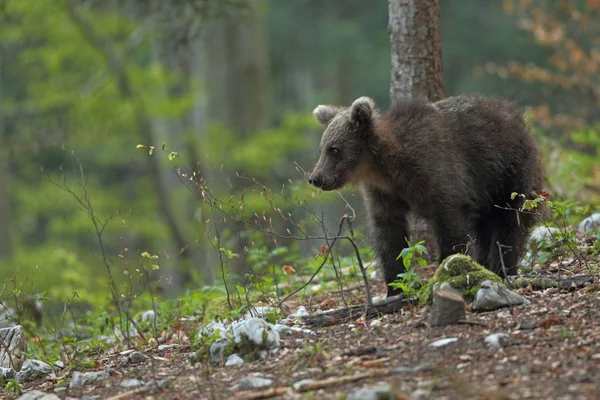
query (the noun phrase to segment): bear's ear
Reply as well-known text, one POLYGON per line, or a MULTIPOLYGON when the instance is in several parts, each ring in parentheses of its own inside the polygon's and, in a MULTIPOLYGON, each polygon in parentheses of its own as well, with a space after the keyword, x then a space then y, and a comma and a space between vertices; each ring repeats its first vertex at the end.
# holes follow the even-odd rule
POLYGON ((316 121, 324 125, 328 125, 331 121, 342 109, 341 107, 332 106, 330 105, 318 105, 313 111, 313 115, 316 121))
POLYGON ((375 103, 371 98, 363 96, 354 101, 351 106, 351 116, 352 120, 362 125, 370 124, 372 120, 373 115, 375 111, 375 103))

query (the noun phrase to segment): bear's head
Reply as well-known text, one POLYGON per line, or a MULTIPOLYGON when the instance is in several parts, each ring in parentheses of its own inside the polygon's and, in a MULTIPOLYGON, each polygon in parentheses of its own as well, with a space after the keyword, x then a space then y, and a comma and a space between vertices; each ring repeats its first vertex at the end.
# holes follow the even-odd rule
POLYGON ((373 123, 376 112, 374 101, 367 97, 360 97, 352 103, 351 107, 342 107, 326 105, 319 105, 313 112, 315 119, 326 127, 319 146, 320 157, 309 179, 310 184, 327 191, 339 189, 349 183, 359 183, 365 169, 368 165, 369 139, 374 136, 373 123))

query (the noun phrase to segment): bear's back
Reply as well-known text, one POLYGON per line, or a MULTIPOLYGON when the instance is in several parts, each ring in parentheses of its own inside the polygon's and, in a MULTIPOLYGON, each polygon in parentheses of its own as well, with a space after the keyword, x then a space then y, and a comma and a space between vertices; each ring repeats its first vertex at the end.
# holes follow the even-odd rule
POLYGON ((513 191, 524 193, 533 189, 528 186, 541 184, 541 172, 536 144, 525 122, 522 109, 510 101, 498 98, 478 95, 454 96, 432 104, 443 117, 445 128, 445 134, 449 135, 464 157, 469 173, 474 179, 479 191, 495 198, 502 197, 513 191))

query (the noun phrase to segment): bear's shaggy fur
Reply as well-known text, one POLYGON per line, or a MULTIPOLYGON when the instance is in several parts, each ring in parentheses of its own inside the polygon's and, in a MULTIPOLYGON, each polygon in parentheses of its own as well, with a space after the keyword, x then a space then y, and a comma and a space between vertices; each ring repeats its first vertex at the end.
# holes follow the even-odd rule
MULTIPOLYGON (((412 212, 430 222, 436 234, 440 261, 453 253, 468 252, 475 260, 500 276, 516 274, 529 228, 535 223, 533 215, 509 210, 523 204, 520 198, 511 199, 511 193, 515 192, 529 196, 542 190, 543 172, 537 147, 525 123, 520 109, 506 100, 475 95, 451 97, 434 103, 419 99, 397 101, 386 114, 379 114, 372 99, 360 97, 349 107, 319 105, 313 113, 317 121, 326 126, 320 145, 320 157, 308 182, 325 190, 336 190, 347 184, 356 184, 361 187, 373 236, 375 254, 383 268, 386 284, 395 281, 404 268, 398 256, 407 243, 408 232, 407 213, 412 212), (500 255, 499 242, 503 251, 500 255)), ((397 293, 389 287, 388 296, 397 293)))

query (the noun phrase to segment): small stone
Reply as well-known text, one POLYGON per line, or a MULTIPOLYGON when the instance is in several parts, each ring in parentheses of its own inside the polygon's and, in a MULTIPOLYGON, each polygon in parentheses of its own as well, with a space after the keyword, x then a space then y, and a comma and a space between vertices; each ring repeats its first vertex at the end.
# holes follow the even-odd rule
POLYGON ((231 347, 231 340, 225 338, 221 338, 214 341, 209 350, 210 354, 211 362, 214 364, 219 364, 223 361, 224 357, 228 355, 226 353, 228 347, 231 347))
POLYGON ((479 289, 476 294, 472 307, 472 311, 488 311, 510 306, 515 306, 519 305, 530 304, 530 301, 523 297, 507 289, 503 286, 496 282, 488 280, 482 282, 479 289))
POLYGON ((259 389, 264 389, 269 387, 272 385, 273 381, 270 379, 259 377, 250 376, 239 379, 236 384, 231 387, 231 390, 238 390, 259 389))
POLYGON ((486 337, 484 340, 488 347, 492 350, 497 350, 507 345, 508 341, 508 335, 504 333, 495 333, 486 337))
POLYGON ((105 371, 99 371, 82 373, 74 370, 69 386, 70 389, 77 388, 84 386, 90 383, 101 382, 109 378, 109 373, 105 371))
POLYGON ((171 383, 171 379, 165 378, 167 379, 157 380, 153 380, 149 381, 144 385, 144 389, 148 390, 163 389, 164 389, 169 387, 171 383))
POLYGON ((272 326, 272 329, 276 332, 281 335, 284 334, 290 334, 295 332, 305 334, 316 335, 316 332, 313 331, 308 329, 304 329, 299 327, 293 326, 289 326, 281 324, 276 324, 272 326))
POLYGON ((433 342, 428 346, 433 347, 442 347, 454 342, 458 341, 458 338, 445 338, 433 342))
POLYGON ((385 299, 382 296, 378 295, 377 295, 373 297, 372 298, 371 300, 373 304, 375 304, 385 299))
POLYGON ((57 361, 53 364, 53 365, 58 368, 60 369, 64 369, 65 367, 65 365, 63 361, 59 360, 57 361))
POLYGON ((588 233, 586 232, 600 231, 600 213, 595 213, 588 217, 583 220, 579 225, 577 229, 579 232, 588 233))
POLYGON ((124 379, 120 384, 119 386, 125 388, 129 389, 133 389, 138 388, 144 386, 144 382, 140 380, 136 379, 124 379))
POLYGON ((382 323, 380 319, 376 319, 372 321, 370 321, 372 322, 368 325, 373 328, 378 327, 379 327, 383 324, 382 323))
POLYGON ((355 391, 349 394, 346 398, 346 400, 381 400, 386 399, 393 398, 393 393, 392 389, 390 385, 379 385, 381 386, 376 386, 364 388, 355 391))
POLYGON ((411 393, 411 398, 414 400, 425 400, 429 399, 431 394, 430 391, 425 390, 425 389, 420 388, 418 389, 417 389, 411 393))
POLYGON ((226 363, 225 361, 225 366, 231 366, 240 365, 244 363, 244 361, 239 355, 235 354, 231 354, 227 359, 226 363))
POLYGON ((144 385, 144 389, 148 390, 159 389, 163 389, 167 388, 172 385, 171 384, 171 380, 167 378, 167 379, 154 380, 149 381, 144 385))
POLYGON ((26 393, 20 396, 17 400, 60 400, 60 399, 57 395, 50 393, 43 392, 38 390, 34 390, 26 393))
POLYGON ((18 325, 13 327, 5 328, 0 329, 0 367, 8 368, 12 368, 17 371, 20 370, 25 360, 24 352, 27 350, 27 341, 22 326, 18 325))
POLYGON ((295 316, 298 317, 302 317, 310 315, 306 307, 304 306, 300 306, 296 311, 295 316))
POLYGON ((148 310, 141 314, 140 319, 143 322, 154 324, 155 318, 156 318, 156 314, 154 310, 148 310))
POLYGON ((39 360, 27 359, 23 364, 20 371, 16 375, 16 380, 19 382, 26 382, 35 380, 53 374, 52 367, 48 364, 39 360))
POLYGON ((158 347, 158 351, 164 351, 175 348, 181 347, 181 345, 177 344, 168 344, 166 345, 159 345, 158 347))
POLYGON ((304 379, 293 383, 293 385, 292 386, 295 391, 299 391, 304 385, 309 383, 314 382, 314 379, 304 379))
POLYGON ((134 364, 136 364, 144 362, 150 359, 151 358, 142 353, 138 351, 135 351, 130 354, 129 353, 128 359, 129 363, 134 364))
POLYGON ((127 355, 132 353, 136 350, 130 349, 122 351, 118 354, 123 355, 127 355))

